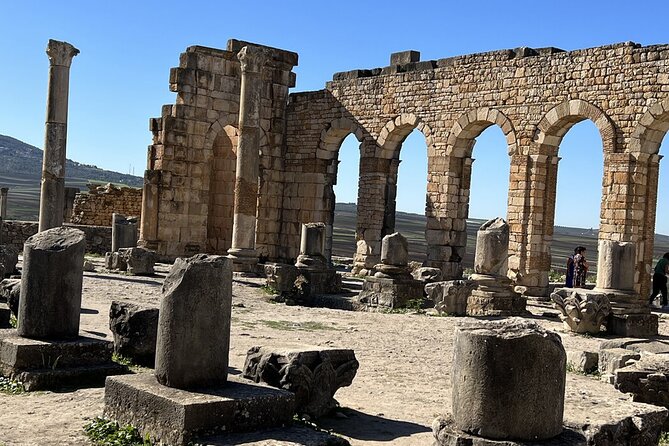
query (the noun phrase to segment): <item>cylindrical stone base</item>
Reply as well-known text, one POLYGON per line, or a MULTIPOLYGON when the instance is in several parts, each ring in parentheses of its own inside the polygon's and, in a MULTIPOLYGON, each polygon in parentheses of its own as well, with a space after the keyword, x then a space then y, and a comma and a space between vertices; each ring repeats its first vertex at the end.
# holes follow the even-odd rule
POLYGON ((232 290, 232 274, 230 260, 222 256, 210 256, 199 254, 188 259, 178 258, 163 283, 163 294, 159 314, 155 367, 155 372, 158 382, 166 386, 184 389, 213 386, 225 383, 227 379, 230 337, 232 290))
POLYGON ((20 336, 33 338, 54 339, 77 337, 79 332, 83 271, 83 263, 86 246, 85 232, 76 229, 60 227, 41 232, 29 238, 24 244, 22 279, 19 306, 17 331, 20 336))
POLYGON ((545 330, 536 324, 515 317, 508 320, 465 323, 457 328, 454 348, 452 409, 456 427, 462 431, 493 440, 540 440, 552 438, 562 432, 566 371, 566 354, 558 334, 545 330))

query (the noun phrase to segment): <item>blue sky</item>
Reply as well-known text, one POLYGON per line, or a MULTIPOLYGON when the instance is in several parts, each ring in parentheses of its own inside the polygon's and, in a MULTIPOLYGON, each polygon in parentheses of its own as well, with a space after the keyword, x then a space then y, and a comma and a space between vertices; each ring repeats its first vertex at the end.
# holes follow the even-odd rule
MULTIPOLYGON (((43 138, 48 61, 44 51, 49 38, 69 41, 82 51, 73 63, 71 77, 68 158, 114 170, 142 175, 146 162, 146 149, 151 140, 147 119, 160 114, 161 105, 175 101, 168 89, 169 69, 177 65, 179 54, 189 45, 224 47, 229 38, 248 40, 299 52, 296 91, 321 89, 336 71, 386 66, 391 52, 413 49, 420 51, 423 60, 505 48, 554 46, 569 50, 632 40, 645 45, 669 42, 669 1, 509 1, 451 2, 447 1, 377 2, 339 0, 335 2, 303 1, 266 2, 178 1, 0 1, 0 57, 3 62, 0 71, 0 132, 41 147, 43 138)), ((597 228, 601 191, 601 141, 593 125, 588 122, 579 124, 567 133, 560 151, 556 224, 597 228)), ((508 164, 505 142, 497 128, 489 128, 477 140, 474 155, 470 216, 484 218, 505 215, 508 172, 498 166, 508 164)), ((398 190, 398 210, 423 212, 426 183, 415 180, 426 176, 426 142, 416 130, 403 145, 398 190)), ((348 139, 342 150, 337 199, 348 202, 356 200, 357 147, 348 139)), ((660 194, 657 231, 669 235, 669 202, 660 194)), ((660 190, 669 189, 669 166, 661 166, 660 190)))

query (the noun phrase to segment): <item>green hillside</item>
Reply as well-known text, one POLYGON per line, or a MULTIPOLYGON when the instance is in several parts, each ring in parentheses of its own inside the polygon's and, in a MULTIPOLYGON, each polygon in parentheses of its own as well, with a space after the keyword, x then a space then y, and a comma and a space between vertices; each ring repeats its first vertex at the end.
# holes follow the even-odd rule
MULTIPOLYGON (((8 199, 8 218, 20 220, 36 220, 38 215, 41 172, 43 153, 40 149, 8 136, 0 135, 0 186, 10 188, 8 199)), ((66 163, 66 186, 79 188, 83 191, 87 190, 86 184, 90 182, 97 183, 105 183, 109 182, 141 188, 143 181, 141 177, 134 176, 101 169, 95 166, 83 164, 68 159, 66 163)))

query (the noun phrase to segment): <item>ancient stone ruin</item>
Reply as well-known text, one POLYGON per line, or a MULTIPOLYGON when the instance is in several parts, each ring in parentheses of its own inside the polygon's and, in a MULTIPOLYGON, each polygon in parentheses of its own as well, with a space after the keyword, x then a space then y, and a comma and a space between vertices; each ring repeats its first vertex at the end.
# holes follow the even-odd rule
POLYGON ((78 192, 75 196, 70 212, 72 223, 84 225, 92 225, 107 226, 113 217, 113 213, 117 213, 129 217, 134 217, 138 222, 141 215, 141 210, 142 190, 131 187, 121 187, 108 183, 104 185, 93 184, 89 183, 87 192, 78 192))
POLYGON ((152 440, 170 444, 186 444, 199 435, 220 432, 242 431, 285 424, 293 418, 294 395, 286 391, 252 384, 228 375, 232 294, 232 266, 229 258, 201 254, 187 259, 177 259, 164 283, 158 321, 155 374, 148 373, 109 378, 105 386, 105 415, 120 422, 135 425, 144 434, 150 434, 152 440))
POLYGON ((85 239, 83 232, 75 229, 60 227, 41 232, 26 241, 23 256, 23 268, 18 306, 18 321, 16 330, 10 330, 0 336, 0 371, 3 375, 22 382, 27 390, 36 390, 70 385, 79 386, 102 383, 106 375, 123 373, 125 368, 111 361, 113 343, 98 337, 81 336, 79 332, 85 239))
POLYGON ((408 244, 406 238, 399 233, 394 233, 384 237, 381 252, 381 263, 374 265, 374 275, 365 277, 362 289, 356 300, 360 309, 391 309, 405 306, 412 301, 421 306, 423 299, 423 283, 413 278, 408 263, 408 244))

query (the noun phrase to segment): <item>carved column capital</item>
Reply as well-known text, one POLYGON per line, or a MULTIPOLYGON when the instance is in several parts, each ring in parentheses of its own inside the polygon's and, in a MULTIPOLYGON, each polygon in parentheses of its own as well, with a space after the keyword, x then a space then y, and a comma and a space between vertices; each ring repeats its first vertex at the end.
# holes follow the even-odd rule
POLYGON ((50 39, 46 51, 51 66, 59 66, 70 67, 73 57, 79 54, 81 52, 72 45, 66 42, 63 42, 50 39))
POLYGON ((267 58, 266 52, 260 48, 252 46, 245 46, 238 52, 237 56, 243 73, 260 73, 267 58))

